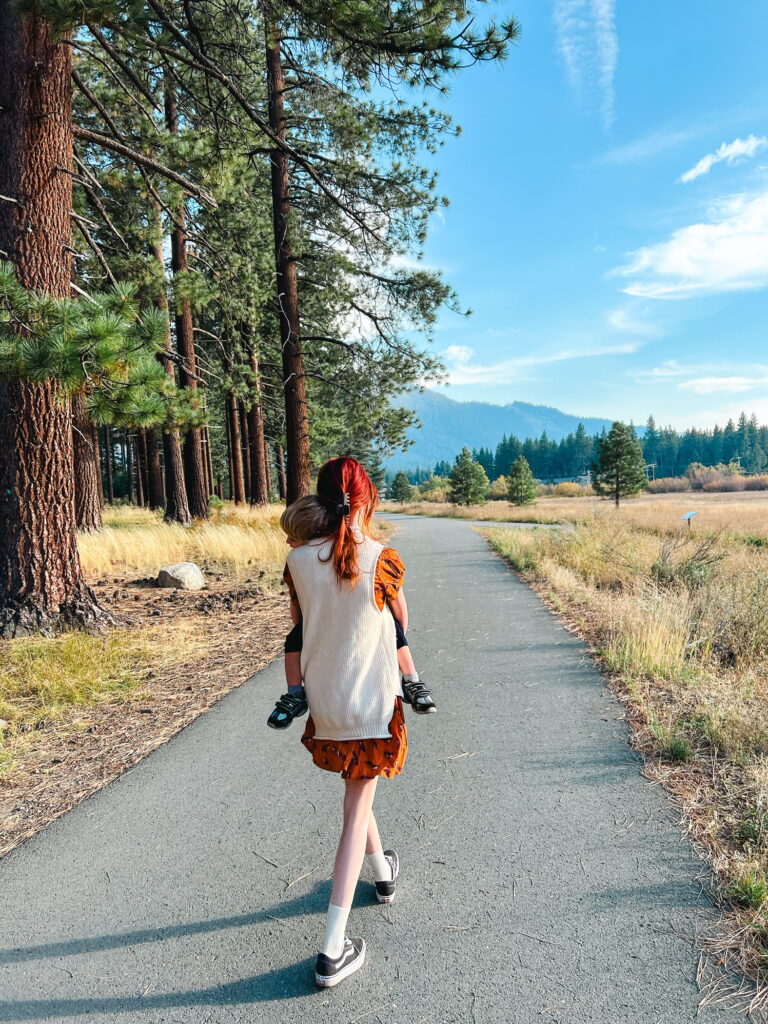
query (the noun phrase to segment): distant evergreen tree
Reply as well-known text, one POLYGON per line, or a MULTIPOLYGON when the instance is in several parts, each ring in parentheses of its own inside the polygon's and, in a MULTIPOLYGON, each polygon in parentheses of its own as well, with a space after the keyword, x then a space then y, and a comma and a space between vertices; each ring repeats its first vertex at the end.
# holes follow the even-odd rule
POLYGON ((527 461, 523 456, 519 456, 513 465, 508 476, 508 495, 510 502, 521 506, 535 503, 536 497, 536 482, 527 461))
POLYGON ((473 450, 472 455, 475 461, 482 465, 490 481, 495 479, 494 466, 494 454, 488 449, 483 447, 478 450, 473 450))
POLYGON ((470 505, 484 503, 487 497, 489 482, 485 471, 479 463, 473 460, 470 450, 466 446, 456 459, 454 466, 450 474, 450 502, 461 505, 470 505))
POLYGON ((597 462, 592 465, 592 484, 598 494, 613 497, 617 508, 622 497, 638 493, 646 486, 645 462, 642 448, 633 428, 619 421, 615 421, 608 435, 600 439, 597 462))
POLYGON ((413 488, 405 472, 401 471, 395 475, 389 490, 389 496, 392 500, 402 504, 411 500, 413 493, 413 488))
POLYGON ((436 463, 434 469, 434 476, 441 477, 448 477, 451 472, 451 466, 449 462, 445 460, 441 460, 436 463))

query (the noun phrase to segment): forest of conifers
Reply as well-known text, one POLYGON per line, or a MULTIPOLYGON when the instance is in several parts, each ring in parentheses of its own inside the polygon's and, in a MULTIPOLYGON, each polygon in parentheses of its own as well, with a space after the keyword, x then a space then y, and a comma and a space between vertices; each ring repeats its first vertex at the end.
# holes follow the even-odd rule
MULTIPOLYGON (((730 419, 723 428, 716 426, 710 430, 693 428, 680 432, 671 427, 657 428, 654 418, 650 417, 640 437, 645 459, 652 477, 670 477, 682 475, 692 463, 715 466, 736 461, 743 472, 759 474, 768 471, 768 426, 758 424, 756 416, 742 413, 736 423, 730 419)), ((582 423, 577 429, 558 442, 550 440, 545 433, 539 438, 522 440, 514 436, 504 436, 495 449, 481 448, 473 451, 474 458, 482 465, 491 481, 508 474, 513 463, 521 454, 526 458, 535 477, 542 481, 586 477, 597 454, 597 445, 600 435, 587 435, 582 423)), ((453 464, 443 460, 430 469, 418 470, 408 475, 411 483, 419 483, 431 476, 448 476, 453 464)))
POLYGON ((182 523, 208 516, 212 494, 262 504, 273 493, 292 500, 309 490, 312 467, 331 454, 354 453, 376 470, 380 458, 401 443, 414 415, 390 404, 389 396, 436 378, 441 363, 422 346, 441 308, 459 303, 440 275, 418 264, 430 216, 442 203, 430 158, 457 127, 434 104, 455 72, 479 62, 503 59, 518 30, 516 23, 476 22, 472 5, 423 0, 408 3, 229 0, 0 0, 0 636, 98 622, 101 613, 79 570, 76 530, 99 530, 104 496, 127 495, 182 523))

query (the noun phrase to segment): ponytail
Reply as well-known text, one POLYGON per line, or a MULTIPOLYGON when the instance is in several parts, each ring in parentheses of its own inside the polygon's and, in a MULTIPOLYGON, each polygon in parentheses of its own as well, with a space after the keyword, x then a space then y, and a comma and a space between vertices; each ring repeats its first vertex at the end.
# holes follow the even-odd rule
POLYGON ((354 586, 359 576, 357 547, 359 542, 351 525, 351 515, 358 513, 359 527, 364 534, 369 534, 371 518, 378 504, 378 493, 362 465, 353 458, 347 456, 329 460, 319 471, 317 485, 317 494, 328 510, 333 526, 331 533, 333 544, 329 557, 339 580, 349 580, 354 586))

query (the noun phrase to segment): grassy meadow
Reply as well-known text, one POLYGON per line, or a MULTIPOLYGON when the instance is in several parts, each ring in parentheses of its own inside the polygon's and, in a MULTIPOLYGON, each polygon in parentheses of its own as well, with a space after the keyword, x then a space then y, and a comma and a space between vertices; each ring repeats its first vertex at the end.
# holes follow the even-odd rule
POLYGON ((80 535, 79 548, 84 570, 91 577, 131 573, 155 574, 163 566, 181 561, 195 561, 204 568, 220 568, 234 574, 248 573, 254 566, 275 573, 283 564, 287 550, 278 520, 285 506, 241 507, 227 504, 223 510, 213 512, 210 519, 187 528, 175 523, 164 523, 160 512, 127 506, 105 509, 104 530, 99 533, 80 535))
POLYGON ((573 525, 565 530, 484 530, 494 548, 588 641, 625 704, 638 749, 646 756, 646 773, 673 793, 691 837, 709 857, 734 927, 714 941, 724 965, 746 972, 759 983, 754 1010, 768 1008, 768 496, 749 494, 656 495, 629 501, 618 510, 592 499, 545 499, 527 512, 550 516, 573 525), (683 512, 701 509, 690 531, 678 519, 683 512))
MULTIPOLYGON (((644 495, 623 501, 620 512, 628 524, 659 534, 676 530, 681 524, 681 515, 694 509, 698 513, 693 522, 692 532, 697 534, 719 532, 731 537, 768 543, 768 491, 719 493, 694 492, 644 495)), ((389 502, 382 504, 382 512, 461 518, 476 520, 542 523, 589 523, 597 516, 610 511, 612 503, 597 497, 547 497, 539 497, 535 505, 519 507, 505 501, 489 501, 483 505, 464 507, 450 504, 424 501, 401 504, 389 502)))
MULTIPOLYGON (((67 719, 71 728, 74 715, 96 706, 144 699, 147 679, 198 652, 202 658, 209 639, 199 618, 175 621, 169 638, 167 623, 113 628, 99 634, 77 632, 54 637, 38 636, 7 641, 0 671, 0 781, 18 767, 25 753, 38 744, 46 727, 55 729, 67 719)), ((257 508, 226 506, 207 521, 188 528, 163 522, 161 514, 134 507, 106 508, 103 532, 80 535, 80 555, 89 583, 129 585, 139 577, 154 577, 163 566, 180 561, 196 561, 205 571, 222 573, 235 585, 257 574, 268 587, 276 584, 288 549, 278 522, 284 505, 257 508)))

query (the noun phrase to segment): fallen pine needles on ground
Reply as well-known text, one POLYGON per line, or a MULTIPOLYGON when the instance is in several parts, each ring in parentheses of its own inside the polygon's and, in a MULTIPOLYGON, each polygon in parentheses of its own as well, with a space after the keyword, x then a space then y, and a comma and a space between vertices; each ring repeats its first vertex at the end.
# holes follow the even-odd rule
POLYGON ((738 970, 755 985, 743 999, 754 1020, 768 1020, 768 643, 768 551, 762 546, 744 545, 727 534, 705 537, 689 531, 659 536, 636 525, 623 511, 598 514, 566 531, 485 529, 489 542, 588 642, 626 708, 634 743, 645 759, 645 774, 665 787, 681 810, 684 827, 709 860, 717 882, 713 895, 725 912, 725 927, 703 938, 703 945, 714 953, 720 970, 704 982, 704 1002, 719 999, 728 975, 738 970))

